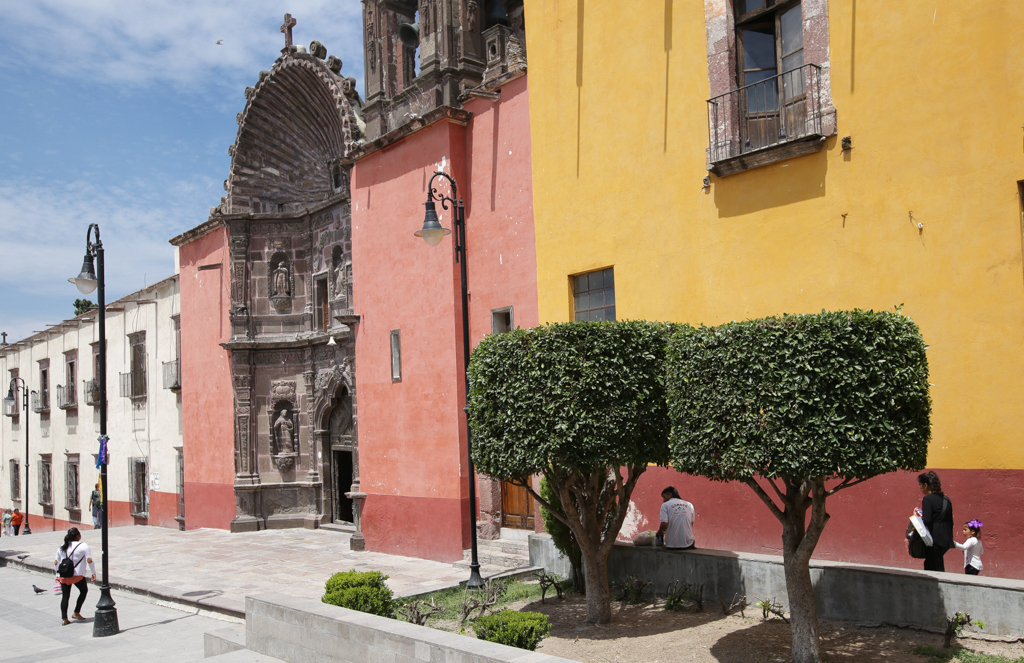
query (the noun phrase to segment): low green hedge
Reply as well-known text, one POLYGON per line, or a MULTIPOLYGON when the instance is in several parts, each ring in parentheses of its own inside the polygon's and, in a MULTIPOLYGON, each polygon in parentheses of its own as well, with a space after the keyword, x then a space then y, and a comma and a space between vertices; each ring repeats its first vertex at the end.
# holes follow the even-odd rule
POLYGON ((353 570, 334 574, 326 583, 322 602, 385 617, 392 617, 395 609, 392 592, 384 582, 388 577, 378 571, 362 572, 353 570))
POLYGON ((533 612, 521 612, 509 610, 504 610, 495 614, 480 617, 473 624, 474 631, 479 639, 485 640, 528 650, 534 650, 541 640, 550 633, 551 627, 547 616, 541 613, 533 612))

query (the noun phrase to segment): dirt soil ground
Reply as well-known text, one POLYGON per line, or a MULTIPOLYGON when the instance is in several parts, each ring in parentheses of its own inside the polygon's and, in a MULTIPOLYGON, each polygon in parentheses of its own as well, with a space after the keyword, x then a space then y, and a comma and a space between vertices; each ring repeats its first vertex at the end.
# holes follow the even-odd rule
MULTIPOLYGON (((564 600, 548 598, 545 605, 538 602, 511 605, 513 609, 536 611, 549 615, 552 625, 551 635, 540 643, 537 651, 585 663, 665 663, 688 662, 727 663, 785 663, 790 657, 790 626, 778 619, 762 622, 759 608, 746 608, 745 617, 738 615, 723 616, 719 606, 705 604, 704 612, 674 612, 663 610, 663 601, 632 606, 613 601, 613 621, 610 625, 592 626, 584 624, 586 610, 584 597, 568 594, 564 600)), ((925 663, 929 659, 911 653, 916 645, 942 646, 941 634, 891 627, 863 627, 854 623, 821 620, 822 658, 828 663, 872 663, 878 661, 897 663, 925 663)), ((1024 644, 986 641, 966 638, 959 641, 963 647, 978 652, 1002 655, 1012 659, 1024 656, 1024 644)))

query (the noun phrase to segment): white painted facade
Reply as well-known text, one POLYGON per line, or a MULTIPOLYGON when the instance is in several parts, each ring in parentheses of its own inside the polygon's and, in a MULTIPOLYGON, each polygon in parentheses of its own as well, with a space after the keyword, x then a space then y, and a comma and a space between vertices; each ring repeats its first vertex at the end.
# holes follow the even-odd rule
MULTIPOLYGON (((22 393, 18 393, 16 417, 5 407, 0 422, 0 507, 25 509, 25 425, 29 434, 29 512, 32 531, 58 530, 79 522, 92 527, 89 497, 100 476, 95 462, 99 447, 99 406, 90 385, 96 378, 99 333, 95 309, 19 341, 0 346, 0 383, 5 397, 14 374, 24 379, 30 392, 27 422, 22 393), (15 481, 12 460, 16 463, 18 477, 15 481), (44 380, 49 403, 43 398, 44 380), (48 473, 49 492, 43 484, 48 473), (74 395, 67 387, 73 379, 74 395)), ((179 279, 176 275, 108 304, 106 317, 107 361, 107 408, 109 516, 113 525, 146 524, 174 527, 179 525, 179 468, 182 445, 180 386, 180 371, 174 371, 180 354, 178 326, 180 308, 179 279)))

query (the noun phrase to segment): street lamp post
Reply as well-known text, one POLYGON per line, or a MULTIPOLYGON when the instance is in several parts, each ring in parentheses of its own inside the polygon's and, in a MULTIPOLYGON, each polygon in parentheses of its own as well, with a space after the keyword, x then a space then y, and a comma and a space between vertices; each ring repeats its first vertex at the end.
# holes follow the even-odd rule
POLYGON ((96 605, 93 634, 94 638, 119 634, 117 611, 110 592, 109 579, 108 512, 107 456, 105 452, 107 415, 106 376, 105 317, 104 253, 100 237, 98 224, 90 224, 87 230, 87 249, 79 277, 68 279, 84 294, 89 294, 97 289, 97 310, 99 337, 98 355, 99 363, 99 400, 101 452, 99 456, 101 493, 101 529, 102 565, 101 596, 96 605), (89 240, 95 228, 95 243, 89 240), (95 257, 97 271, 92 270, 95 257))
POLYGON ((29 469, 29 429, 28 410, 29 394, 27 385, 24 379, 20 377, 13 377, 10 382, 8 395, 4 400, 9 411, 13 413, 17 408, 18 381, 22 393, 25 416, 24 420, 25 434, 25 458, 24 465, 25 469, 24 508, 24 528, 21 532, 25 535, 31 534, 29 522, 29 480, 30 476, 29 469))
POLYGON ((415 232, 414 236, 421 237, 430 246, 437 246, 451 231, 440 225, 436 211, 435 200, 440 201, 443 209, 447 210, 450 203, 454 211, 455 231, 455 260, 461 265, 461 283, 464 365, 464 372, 466 395, 465 413, 469 483, 469 500, 471 532, 471 573, 466 587, 480 587, 485 584, 479 571, 477 536, 475 475, 472 454, 471 432, 469 426, 469 385, 468 372, 470 353, 469 318, 466 255, 465 209, 462 199, 457 197, 457 187, 453 178, 438 170, 431 178, 428 184, 428 196, 425 204, 426 212, 423 228, 415 232), (447 180, 451 189, 451 196, 440 195, 433 186, 433 181, 439 177, 447 180))

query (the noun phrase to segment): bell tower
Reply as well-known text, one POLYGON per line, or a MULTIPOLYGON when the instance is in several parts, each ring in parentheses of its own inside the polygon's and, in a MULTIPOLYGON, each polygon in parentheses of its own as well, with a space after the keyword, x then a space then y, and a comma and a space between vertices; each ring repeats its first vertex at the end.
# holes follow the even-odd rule
POLYGON ((510 35, 519 34, 518 51, 525 71, 525 43, 522 18, 523 0, 363 0, 366 98, 363 114, 366 124, 366 137, 370 141, 442 107, 460 108, 466 95, 484 83, 494 55, 509 49, 492 49, 492 58, 488 57, 488 36, 492 28, 500 26, 510 35))

